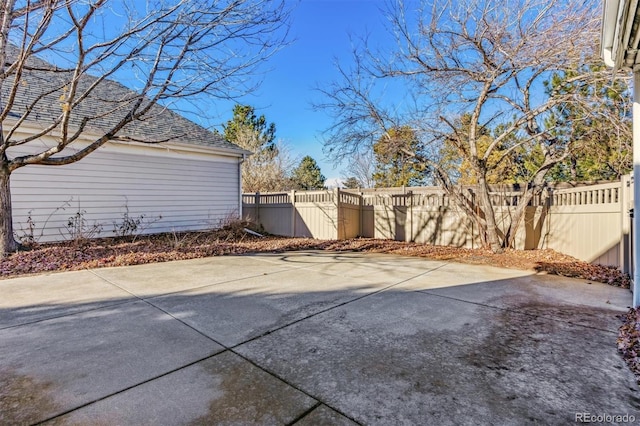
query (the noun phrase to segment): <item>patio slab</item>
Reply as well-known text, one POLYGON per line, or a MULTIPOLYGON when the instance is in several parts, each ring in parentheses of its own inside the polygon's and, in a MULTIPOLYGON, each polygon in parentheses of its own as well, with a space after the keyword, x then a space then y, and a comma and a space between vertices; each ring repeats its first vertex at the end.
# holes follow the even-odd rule
POLYGON ((64 316, 27 325, 9 328, 0 331, 0 424, 29 424, 38 422, 136 385, 221 351, 222 347, 201 334, 145 303, 137 301, 64 316))
POLYGON ((379 253, 362 253, 344 252, 336 253, 320 251, 307 251, 303 252, 294 252, 286 254, 268 255, 264 257, 275 264, 293 265, 301 267, 306 270, 315 271, 336 276, 361 279, 375 284, 378 283, 393 284, 428 273, 447 264, 443 261, 436 261, 412 257, 408 257, 379 253))
POLYGON ((265 372, 235 354, 226 351, 205 360, 77 410, 50 423, 54 425, 121 424, 185 425, 190 424, 225 425, 254 424, 284 425, 293 421, 316 404, 315 400, 265 372))
POLYGON ((612 311, 622 314, 630 308, 629 290, 611 286, 601 283, 543 274, 535 274, 525 271, 515 271, 485 266, 471 268, 472 273, 456 265, 447 265, 427 275, 416 277, 402 283, 401 287, 431 294, 503 309, 514 309, 533 315, 546 316, 564 321, 609 330, 616 333, 620 325, 620 321, 612 311))
POLYGON ((205 287, 222 283, 233 282, 247 278, 265 276, 296 268, 296 265, 279 264, 265 261, 258 257, 240 256, 219 256, 207 258, 193 259, 180 261, 180 267, 176 267, 176 262, 166 262, 132 266, 124 268, 119 267, 95 269, 93 273, 105 280, 139 297, 150 297, 205 287))
POLYGON ((131 300, 131 294, 110 284, 89 271, 73 271, 71 272, 45 274, 0 281, 0 329, 8 327, 93 309, 125 302, 131 300))
POLYGON ((587 411, 594 413, 629 413, 640 419, 640 401, 637 386, 615 349, 615 334, 546 318, 456 301, 422 293, 388 290, 303 321, 237 348, 239 352, 362 424, 567 424, 575 421, 575 413, 587 411))
POLYGON ((632 302, 630 291, 584 281, 484 266, 453 264, 392 255, 304 251, 204 259, 28 277, 0 281, 0 317, 5 325, 0 331, 0 424, 28 424, 47 421, 57 424, 306 424, 573 424, 577 413, 631 415, 640 420, 640 388, 616 350, 617 316, 632 302))
POLYGON ((320 405, 311 412, 296 423, 296 426, 317 426, 321 425, 342 426, 355 426, 359 424, 324 405, 320 405))
POLYGON ((478 265, 454 263, 448 263, 440 266, 427 275, 415 276, 403 283, 403 288, 414 290, 427 290, 450 287, 454 287, 471 284, 475 285, 483 283, 511 280, 518 277, 524 277, 536 274, 532 271, 494 267, 487 265, 478 265))
POLYGON ((149 299, 151 303, 226 346, 231 347, 322 311, 381 289, 381 285, 374 285, 366 281, 354 278, 347 279, 343 277, 306 270, 289 270, 270 276, 253 277, 242 280, 149 299))

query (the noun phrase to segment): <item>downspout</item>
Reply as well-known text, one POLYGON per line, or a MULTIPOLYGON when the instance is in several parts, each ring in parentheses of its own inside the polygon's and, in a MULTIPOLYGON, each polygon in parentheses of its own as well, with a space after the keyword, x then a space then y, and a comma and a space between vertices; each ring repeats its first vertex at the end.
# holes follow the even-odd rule
POLYGON ((636 308, 640 307, 640 214, 636 214, 640 211, 640 69, 636 63, 637 59, 637 49, 640 42, 640 31, 636 28, 631 41, 631 33, 634 21, 638 13, 638 0, 632 0, 629 5, 627 11, 625 33, 621 46, 623 66, 631 67, 633 74, 632 138, 633 142, 632 154, 633 158, 634 193, 634 212, 632 237, 632 241, 634 253, 634 265, 632 291, 633 291, 633 307, 636 308))
POLYGON ((634 200, 634 208, 632 238, 633 252, 633 282, 632 286, 633 292, 633 307, 636 308, 640 306, 640 208, 640 71, 634 71, 633 90, 633 110, 632 114, 633 118, 633 176, 634 182, 633 186, 634 200))
POLYGON ((239 220, 243 221, 243 200, 242 177, 242 164, 245 162, 246 158, 246 154, 242 152, 242 157, 239 158, 238 165, 238 175, 239 201, 238 207, 239 213, 239 220))

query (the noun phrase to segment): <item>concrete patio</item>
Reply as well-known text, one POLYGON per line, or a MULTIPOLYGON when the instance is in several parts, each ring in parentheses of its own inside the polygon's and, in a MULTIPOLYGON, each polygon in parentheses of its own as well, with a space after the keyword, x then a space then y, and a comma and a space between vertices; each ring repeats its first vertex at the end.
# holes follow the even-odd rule
POLYGON ((564 424, 576 421, 576 415, 640 417, 640 393, 634 378, 615 349, 619 318, 631 303, 631 292, 602 284, 513 270, 379 254, 308 252, 220 257, 175 262, 41 275, 0 281, 0 424, 309 424, 564 424))

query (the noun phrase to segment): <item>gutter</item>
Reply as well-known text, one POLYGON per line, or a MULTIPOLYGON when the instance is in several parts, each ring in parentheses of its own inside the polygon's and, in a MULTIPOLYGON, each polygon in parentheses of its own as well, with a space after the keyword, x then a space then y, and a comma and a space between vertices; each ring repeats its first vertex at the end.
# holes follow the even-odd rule
MULTIPOLYGON (((119 146, 135 146, 155 149, 164 151, 183 152, 213 154, 229 157, 240 157, 252 154, 250 151, 240 148, 225 147, 219 146, 190 143, 172 140, 163 142, 151 142, 127 141, 114 139, 107 142, 108 145, 119 146)), ((42 131, 43 127, 31 121, 20 124, 17 133, 22 134, 31 135, 31 131, 36 132, 42 131)), ((100 133, 93 132, 89 128, 78 138, 78 142, 93 143, 96 137, 100 137, 100 133)), ((60 136, 56 130, 44 135, 44 138, 50 137, 55 138, 60 136)), ((13 126, 17 121, 8 118, 4 123, 13 126)))
POLYGON ((601 37, 600 41, 602 58, 607 66, 614 68, 616 67, 616 62, 614 59, 613 47, 616 36, 619 7, 619 0, 605 0, 603 7, 603 14, 601 30, 601 37))
POLYGON ((619 70, 627 70, 632 71, 636 69, 636 62, 638 58, 638 48, 640 44, 640 31, 633 26, 635 22, 637 26, 640 22, 640 11, 638 7, 639 0, 605 0, 603 8, 603 13, 601 35, 601 56, 607 66, 614 69, 614 73, 619 70))

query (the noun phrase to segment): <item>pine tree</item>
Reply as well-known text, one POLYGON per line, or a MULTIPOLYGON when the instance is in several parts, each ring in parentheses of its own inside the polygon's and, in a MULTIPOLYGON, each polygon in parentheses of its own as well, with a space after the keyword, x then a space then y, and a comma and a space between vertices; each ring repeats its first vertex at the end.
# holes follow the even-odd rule
POLYGON ((288 177, 289 167, 286 152, 280 152, 275 142, 276 134, 276 128, 274 123, 268 124, 264 115, 256 116, 254 107, 247 105, 235 105, 233 112, 233 118, 223 125, 225 139, 253 153, 244 162, 242 166, 242 187, 244 192, 261 192, 287 190, 290 184, 288 177))
POLYGON ((296 187, 305 190, 323 189, 326 178, 325 178, 315 160, 309 156, 305 156, 301 161, 298 167, 293 170, 291 179, 296 187))
POLYGON ((376 187, 420 186, 425 184, 427 178, 424 165, 413 155, 421 150, 420 143, 414 131, 409 126, 401 126, 403 127, 393 128, 380 138, 373 146, 375 161, 375 170, 373 176, 376 187))

